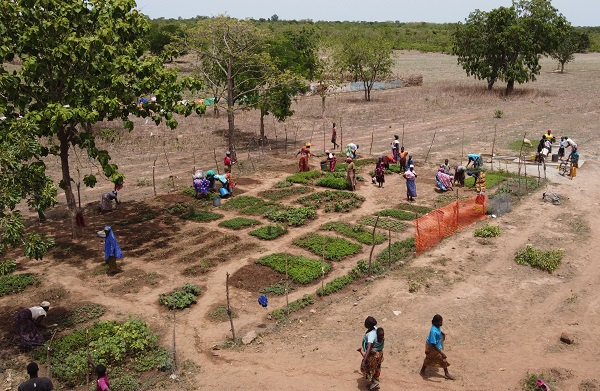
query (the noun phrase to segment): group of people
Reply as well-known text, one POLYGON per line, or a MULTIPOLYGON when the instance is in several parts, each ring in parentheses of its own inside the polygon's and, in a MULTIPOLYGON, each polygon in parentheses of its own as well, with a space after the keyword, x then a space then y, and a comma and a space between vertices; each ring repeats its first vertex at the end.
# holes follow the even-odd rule
MULTIPOLYGON (((27 365, 27 374, 29 375, 29 379, 21 383, 18 387, 17 391, 50 391, 54 390, 54 386, 51 380, 46 377, 39 377, 39 367, 37 363, 32 362, 27 365)), ((92 366, 97 376, 96 383, 96 391, 110 391, 110 386, 106 367, 101 364, 95 364, 92 360, 91 356, 88 354, 87 359, 88 363, 92 366)))
POLYGON ((213 169, 209 170, 205 173, 201 170, 197 170, 193 175, 193 187, 195 191, 195 198, 198 199, 202 197, 206 197, 211 191, 216 191, 216 184, 218 181, 221 185, 219 190, 219 194, 222 198, 233 195, 233 191, 236 185, 233 178, 232 172, 232 167, 235 163, 231 157, 231 152, 227 151, 224 158, 224 174, 217 174, 213 169))
MULTIPOLYGON (((365 319, 364 326, 367 330, 362 341, 361 346, 357 351, 363 356, 360 367, 361 372, 370 383, 368 388, 371 390, 379 389, 380 385, 379 381, 381 373, 381 366, 384 359, 384 349, 385 335, 383 327, 377 327, 377 322, 374 317, 369 316, 365 319)), ((446 355, 443 350, 443 345, 445 341, 445 335, 441 328, 443 324, 443 319, 441 315, 437 314, 432 318, 432 325, 425 344, 425 358, 419 374, 425 378, 427 367, 435 367, 444 369, 445 379, 454 380, 454 377, 448 371, 449 364, 446 355)))

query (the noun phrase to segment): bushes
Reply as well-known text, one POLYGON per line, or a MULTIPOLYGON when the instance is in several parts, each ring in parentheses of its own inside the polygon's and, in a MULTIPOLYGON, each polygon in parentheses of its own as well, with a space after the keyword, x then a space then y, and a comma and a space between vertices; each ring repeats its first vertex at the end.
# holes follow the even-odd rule
POLYGON ((280 273, 285 274, 286 270, 286 259, 288 263, 288 276, 293 281, 302 284, 307 284, 320 277, 323 272, 328 273, 332 267, 329 264, 300 256, 296 256, 282 253, 278 253, 263 257, 257 260, 255 263, 269 267, 280 273))
MULTIPOLYGON (((153 369, 164 370, 170 369, 172 364, 170 355, 157 345, 158 337, 150 330, 145 322, 135 319, 131 319, 125 322, 107 321, 95 323, 89 330, 89 340, 90 354, 95 362, 109 366, 134 369, 140 371, 153 369)), ((71 389, 81 384, 89 370, 86 355, 86 331, 82 329, 54 340, 51 361, 54 377, 71 389)), ((46 349, 38 349, 34 355, 35 360, 45 362, 46 349)), ((128 375, 125 371, 121 374, 116 371, 111 374, 111 387, 114 379, 118 379, 128 375)))
POLYGON ((275 310, 271 312, 271 317, 277 321, 281 321, 286 319, 288 311, 291 313, 296 312, 306 307, 306 306, 314 304, 314 296, 310 295, 304 295, 302 298, 290 303, 288 309, 284 308, 275 310))
POLYGON ((486 224, 478 228, 473 231, 475 237, 489 238, 490 237, 497 237, 501 235, 500 227, 487 224, 486 224))
POLYGON ((29 285, 35 284, 36 279, 36 275, 29 273, 25 273, 23 274, 12 274, 0 276, 0 297, 6 295, 13 293, 17 293, 21 292, 29 285))
MULTIPOLYGON (((373 238, 372 232, 365 229, 360 225, 353 225, 348 223, 338 222, 332 222, 324 224, 320 228, 321 230, 330 231, 334 231, 339 233, 347 237, 353 238, 361 243, 369 245, 372 244, 373 238)), ((386 236, 377 232, 375 235, 375 244, 379 244, 384 242, 386 240, 386 236)))
POLYGON ((377 216, 388 217, 392 217, 399 220, 413 220, 416 218, 416 214, 404 210, 392 209, 385 209, 376 213, 377 216))
POLYGON ((0 263, 0 276, 3 276, 11 274, 15 271, 17 267, 17 262, 13 259, 8 259, 0 263))
MULTIPOLYGON (((391 245, 391 264, 396 263, 405 259, 409 257, 415 251, 416 247, 414 238, 409 238, 400 242, 396 242, 391 245)), ((386 248, 376 257, 376 261, 382 264, 386 264, 390 262, 390 258, 388 249, 386 248)))
POLYGON ((250 235, 257 237, 263 240, 273 240, 286 233, 288 228, 277 225, 268 225, 249 232, 250 235))
POLYGON ((266 213, 282 209, 282 205, 277 203, 266 201, 260 198, 251 196, 246 196, 242 195, 228 200, 222 207, 224 210, 238 210, 240 213, 248 215, 263 215, 266 213))
POLYGON ((354 278, 350 275, 344 275, 334 279, 326 284, 325 284, 324 288, 317 288, 317 296, 326 296, 336 292, 341 289, 345 286, 353 282, 354 278))
POLYGON ((197 297, 201 294, 199 287, 193 284, 186 283, 182 288, 176 289, 171 292, 167 294, 159 294, 159 303, 164 305, 171 309, 183 309, 188 307, 197 302, 197 297))
POLYGON ((277 190, 269 190, 260 192, 259 196, 273 201, 277 201, 282 199, 291 197, 297 195, 308 193, 313 191, 312 187, 302 186, 297 186, 293 187, 288 187, 283 189, 277 190))
POLYGON ((320 256, 324 254, 324 258, 331 261, 339 261, 348 256, 359 253, 362 249, 362 246, 344 239, 310 233, 295 239, 294 242, 297 246, 307 249, 315 254, 320 256))
POLYGON ((294 174, 290 176, 285 179, 285 182, 290 182, 294 183, 307 184, 312 180, 320 177, 323 174, 319 171, 308 171, 306 172, 299 172, 294 174))
POLYGON ((546 271, 549 273, 553 273, 560 265, 564 252, 563 250, 557 250, 545 251, 536 249, 528 244, 525 249, 519 250, 515 255, 515 262, 520 265, 526 265, 546 271))
POLYGON ((286 209, 280 210, 265 212, 263 216, 272 221, 285 223, 292 226, 299 226, 304 224, 307 219, 315 219, 317 216, 316 210, 311 207, 300 207, 296 208, 292 207, 287 207, 286 209))
POLYGON ((329 212, 333 211, 338 212, 349 212, 352 210, 360 207, 365 198, 355 193, 344 191, 337 191, 325 190, 327 191, 312 194, 302 197, 297 200, 300 204, 317 208, 324 206, 325 212, 329 212))
MULTIPOLYGON (((403 222, 394 219, 381 218, 380 217, 376 228, 383 229, 388 229, 395 232, 401 232, 405 230, 406 226, 403 222)), ((358 223, 365 225, 374 226, 377 218, 369 216, 361 219, 358 223)))
POLYGON ((262 224, 258 220, 240 217, 236 217, 231 219, 220 222, 219 226, 235 230, 239 230, 248 227, 262 224))
POLYGON ((319 179, 314 185, 324 187, 335 189, 342 190, 349 190, 349 185, 345 175, 342 177, 335 175, 335 173, 330 173, 325 176, 319 179))

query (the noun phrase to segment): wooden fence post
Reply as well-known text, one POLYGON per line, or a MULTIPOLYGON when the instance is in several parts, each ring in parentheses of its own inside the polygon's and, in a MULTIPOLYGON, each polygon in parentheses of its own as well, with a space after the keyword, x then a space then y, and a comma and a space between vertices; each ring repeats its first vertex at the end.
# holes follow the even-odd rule
POLYGON ((230 306, 229 285, 229 274, 227 271, 226 278, 226 286, 227 306, 227 314, 229 318, 231 327, 232 336, 234 344, 236 343, 236 340, 234 327, 231 308, 230 306))
POLYGON ((375 245, 375 232, 378 224, 379 218, 381 216, 377 216, 375 224, 373 228, 372 235, 372 245, 369 258, 369 263, 368 274, 371 275, 372 271, 372 257, 375 245))

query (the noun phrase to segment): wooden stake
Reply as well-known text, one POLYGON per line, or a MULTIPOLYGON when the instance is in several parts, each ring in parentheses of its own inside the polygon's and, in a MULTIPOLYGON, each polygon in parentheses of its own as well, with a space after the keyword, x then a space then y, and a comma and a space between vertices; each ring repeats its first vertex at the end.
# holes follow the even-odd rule
POLYGON ((342 118, 340 118, 340 150, 343 151, 343 131, 342 122, 342 118))
MULTIPOLYGON (((87 354, 86 359, 87 361, 87 357, 90 357, 89 348, 89 329, 86 328, 86 352, 87 354)), ((90 374, 89 369, 86 365, 86 391, 89 390, 90 378, 90 374)))
POLYGON ((57 329, 54 329, 53 333, 48 345, 47 350, 47 358, 46 356, 47 362, 47 377, 51 379, 52 375, 51 369, 50 352, 52 349, 52 343, 54 338, 57 331, 57 329))
POLYGON ((177 367, 176 362, 176 329, 175 331, 176 323, 176 313, 177 312, 173 311, 173 347, 172 351, 173 369, 173 375, 175 372, 177 367))
POLYGON ((313 134, 314 134, 315 126, 316 126, 314 122, 313 125, 313 127, 312 128, 310 140, 309 142, 312 144, 313 134))
POLYGON ((322 290, 324 290, 324 276, 325 272, 324 270, 325 258, 324 253, 325 255, 325 241, 323 241, 322 246, 322 290))
POLYGON ((288 255, 286 255, 286 279, 285 286, 286 304, 286 311, 288 318, 289 316, 289 307, 288 286, 289 282, 288 277, 288 255))
POLYGON ((493 142, 492 148, 491 165, 491 169, 493 172, 494 167, 493 164, 494 152, 496 137, 497 128, 497 124, 495 124, 495 128, 493 142))
POLYGON ((166 146, 165 148, 166 142, 167 141, 163 141, 163 150, 168 167, 169 171, 171 172, 170 164, 168 158, 166 151, 166 146))
POLYGON ((216 153, 216 148, 213 148, 214 159, 216 167, 217 173, 218 174, 220 175, 218 163, 216 153))
MULTIPOLYGON (((518 172, 518 179, 519 177, 518 185, 519 191, 520 193, 521 183, 521 172, 522 156, 522 152, 524 144, 522 141, 519 155, 518 172)), ((524 140, 526 137, 526 133, 525 133, 522 139, 520 140, 524 140)))
POLYGON ((379 216, 377 216, 375 224, 373 228, 372 235, 372 245, 369 258, 369 263, 368 274, 371 275, 372 271, 372 257, 375 245, 375 232, 378 224, 379 216))
POLYGON ((296 129, 294 135, 294 150, 298 149, 297 148, 297 133, 299 129, 299 126, 296 126, 296 129))
POLYGON ((326 130, 324 126, 324 124, 322 125, 323 131, 323 142, 324 152, 325 152, 327 148, 326 147, 326 130))
POLYGON ((372 155, 372 149, 374 138, 374 132, 375 126, 373 126, 372 133, 370 148, 370 149, 369 155, 372 155))
POLYGON ((388 228, 388 264, 391 269, 391 263, 392 265, 391 258, 391 228, 388 228))
POLYGON ((434 132, 433 138, 428 151, 425 159, 425 163, 427 163, 427 160, 432 147, 434 142, 437 131, 437 128, 434 132))
POLYGON ((195 152, 193 152, 193 165, 194 163, 193 171, 193 175, 196 171, 196 163, 195 152))
POLYGON ((285 139, 284 150, 284 154, 288 155, 287 154, 287 150, 288 138, 287 129, 287 125, 284 125, 285 139))
POLYGON ((155 171, 156 163, 158 156, 158 154, 154 160, 152 168, 152 179, 154 195, 155 196, 157 195, 155 183, 155 171))
POLYGON ((402 138, 401 147, 404 147, 404 142, 403 144, 404 140, 405 129, 405 125, 403 122, 402 127, 402 138))
POLYGON ((229 318, 231 327, 232 337, 234 343, 235 345, 236 341, 234 326, 233 322, 231 309, 230 305, 229 286, 229 274, 227 271, 226 278, 226 286, 227 306, 227 314, 229 318))
POLYGON ((275 122, 275 118, 273 118, 273 123, 275 138, 275 144, 276 154, 278 154, 278 140, 276 124, 275 122))

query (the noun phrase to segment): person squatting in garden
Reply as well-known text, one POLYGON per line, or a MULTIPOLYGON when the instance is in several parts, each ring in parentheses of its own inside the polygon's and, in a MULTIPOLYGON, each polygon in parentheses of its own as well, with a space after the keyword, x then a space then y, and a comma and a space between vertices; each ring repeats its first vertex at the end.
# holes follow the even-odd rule
POLYGON ((432 325, 428 336, 426 340, 425 351, 425 358, 420 373, 421 376, 425 376, 426 367, 435 367, 444 368, 445 378, 451 380, 456 379, 452 376, 451 376, 448 370, 449 363, 448 363, 446 354, 443 351, 443 346, 446 335, 441 330, 443 323, 443 319, 441 315, 437 314, 432 318, 432 325))
POLYGON ((335 153, 332 152, 328 150, 325 151, 326 157, 326 161, 329 166, 329 170, 330 172, 334 172, 337 161, 337 157, 336 157, 335 153))
POLYGON ((43 301, 39 306, 35 306, 19 310, 14 317, 15 327, 18 337, 18 341, 20 349, 30 349, 36 346, 40 346, 44 344, 44 338, 39 329, 40 328, 44 328, 44 329, 58 326, 56 323, 48 326, 44 323, 50 308, 50 303, 47 301, 43 301))
POLYGON ((361 353, 363 357, 360 368, 361 372, 370 383, 369 388, 371 390, 379 388, 379 379, 381 372, 381 365, 383 361, 384 335, 383 330, 379 333, 377 326, 376 328, 377 322, 372 316, 368 316, 365 320, 364 325, 367 330, 363 338, 361 349, 357 349, 361 353))
POLYGON ((105 226, 104 230, 105 234, 104 253, 105 257, 105 261, 108 266, 107 275, 113 275, 120 272, 121 270, 117 264, 116 259, 123 258, 123 254, 118 243, 114 234, 110 226, 105 226))

